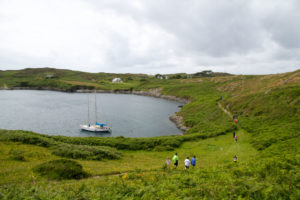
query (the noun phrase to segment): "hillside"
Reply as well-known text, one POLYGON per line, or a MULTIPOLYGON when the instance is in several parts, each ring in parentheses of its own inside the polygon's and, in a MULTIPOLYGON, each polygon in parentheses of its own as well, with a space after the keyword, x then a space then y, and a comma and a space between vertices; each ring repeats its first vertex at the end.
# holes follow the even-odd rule
POLYGON ((149 138, 95 138, 91 137, 83 138, 41 135, 33 132, 0 130, 0 199, 21 199, 25 198, 42 199, 179 199, 223 199, 298 199, 300 192, 300 71, 281 74, 256 76, 244 75, 230 75, 210 77, 162 79, 140 74, 108 74, 100 73, 96 74, 44 68, 46 69, 29 69, 18 71, 0 71, 0 86, 7 88, 47 89, 69 91, 80 89, 91 89, 115 91, 146 91, 154 89, 164 95, 169 95, 190 100, 177 114, 183 117, 184 124, 191 128, 182 136, 172 136, 149 138), (90 178, 78 180, 56 180, 40 175, 35 171, 38 165, 62 158, 72 159, 81 165, 90 178), (168 169, 164 164, 167 157, 171 157, 176 151, 179 155, 179 169, 168 169), (187 156, 191 157, 197 155, 197 167, 184 171, 183 159, 187 156), (111 83, 111 79, 117 76, 123 79, 124 83, 111 83), (239 138, 235 143, 231 134, 234 129, 239 138), (238 162, 233 164, 232 159, 234 155, 238 155, 238 162), (238 122, 234 123, 232 114, 238 117, 238 122), (44 78, 52 73, 51 79, 44 78))

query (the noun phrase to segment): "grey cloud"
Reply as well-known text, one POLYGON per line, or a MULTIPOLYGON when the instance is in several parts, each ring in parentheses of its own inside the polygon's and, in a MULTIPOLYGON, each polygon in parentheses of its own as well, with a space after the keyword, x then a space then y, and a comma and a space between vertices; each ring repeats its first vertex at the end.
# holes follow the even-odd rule
POLYGON ((300 1, 288 1, 282 4, 277 4, 273 5, 272 9, 263 17, 263 23, 266 29, 271 35, 273 40, 277 42, 281 45, 286 48, 300 48, 300 11, 299 13, 300 5, 300 1))
POLYGON ((150 12, 151 18, 155 19, 157 23, 174 34, 185 48, 185 49, 197 51, 201 54, 208 54, 212 56, 225 56, 235 52, 246 53, 253 49, 259 48, 263 39, 263 34, 247 2, 243 1, 231 1, 231 4, 226 1, 218 1, 216 4, 211 1, 188 1, 190 3, 179 3, 183 1, 176 1, 175 5, 172 1, 165 1, 165 4, 161 5, 153 4, 150 6, 151 10, 150 12))
MULTIPOLYGON (((279 72, 283 70, 291 70, 299 68, 300 30, 299 19, 300 1, 292 0, 281 1, 271 0, 253 0, 249 1, 241 0, 190 0, 186 1, 174 0, 149 1, 145 0, 76 0, 72 1, 64 0, 57 1, 52 0, 50 7, 45 7, 41 9, 48 9, 45 15, 39 18, 28 18, 36 20, 41 27, 36 27, 32 21, 23 21, 26 34, 13 32, 14 27, 22 27, 18 20, 7 23, 11 19, 20 19, 25 16, 12 11, 13 6, 0 8, 0 69, 49 66, 96 72, 101 71, 109 72, 164 73, 186 72, 191 73, 207 69, 237 73, 251 73, 255 74, 279 72), (33 45, 27 48, 28 41, 23 46, 19 44, 10 44, 17 40, 21 42, 30 39, 32 35, 37 35, 35 30, 40 28, 45 37, 37 42, 33 40, 33 45), (57 4, 61 8, 55 12, 56 17, 50 15, 57 4), (2 28, 1 23, 5 23, 7 28, 2 28), (14 13, 13 17, 9 15, 10 11, 14 13), (80 6, 72 6, 76 3, 80 6), (19 37, 25 37, 23 41, 19 37)), ((29 0, 28 13, 40 10, 39 6, 44 5, 43 1, 29 0)), ((11 1, 6 0, 6 5, 11 1)))

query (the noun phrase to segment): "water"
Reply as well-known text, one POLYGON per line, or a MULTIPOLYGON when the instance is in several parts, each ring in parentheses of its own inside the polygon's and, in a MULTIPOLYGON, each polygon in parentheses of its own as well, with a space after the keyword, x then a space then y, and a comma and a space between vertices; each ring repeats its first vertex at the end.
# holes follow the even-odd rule
MULTIPOLYGON (((181 132, 174 123, 169 120, 169 117, 179 110, 178 106, 180 103, 173 101, 150 97, 134 95, 120 94, 97 94, 97 117, 99 123, 106 123, 112 127, 112 133, 98 133, 84 132, 80 130, 80 124, 87 124, 88 114, 88 94, 80 93, 68 93, 48 91, 14 90, 12 91, 3 90, 0 93, 0 129, 21 130, 28 130, 43 134, 54 135, 77 136, 103 136, 146 137, 181 134, 181 132)), ((89 94, 90 100, 90 117, 93 123, 95 118, 94 107, 95 94, 89 94)))

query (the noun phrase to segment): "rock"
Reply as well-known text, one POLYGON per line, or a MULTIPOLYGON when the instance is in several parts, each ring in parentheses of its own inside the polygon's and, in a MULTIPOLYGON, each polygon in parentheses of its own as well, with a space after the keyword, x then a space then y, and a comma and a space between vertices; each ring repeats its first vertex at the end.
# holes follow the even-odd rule
POLYGON ((178 116, 175 112, 175 114, 171 116, 170 117, 169 119, 175 123, 177 127, 183 131, 186 131, 190 128, 188 127, 187 127, 184 125, 183 118, 182 116, 178 116))

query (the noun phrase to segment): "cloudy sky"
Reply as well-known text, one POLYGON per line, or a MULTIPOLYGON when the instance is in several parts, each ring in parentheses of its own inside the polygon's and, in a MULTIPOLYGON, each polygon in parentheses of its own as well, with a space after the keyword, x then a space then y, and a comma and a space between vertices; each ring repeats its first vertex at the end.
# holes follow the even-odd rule
POLYGON ((238 74, 259 74, 278 73, 296 70, 300 68, 300 0, 294 0, 158 0, 0 0, 0 70, 42 67, 49 67, 69 69, 92 72, 145 73, 149 74, 186 72, 191 73, 209 69, 216 71, 238 74))

